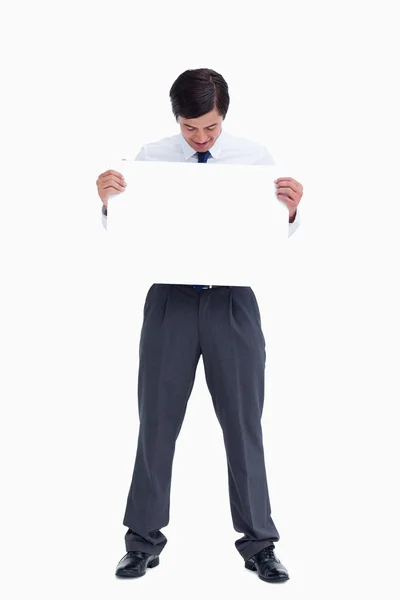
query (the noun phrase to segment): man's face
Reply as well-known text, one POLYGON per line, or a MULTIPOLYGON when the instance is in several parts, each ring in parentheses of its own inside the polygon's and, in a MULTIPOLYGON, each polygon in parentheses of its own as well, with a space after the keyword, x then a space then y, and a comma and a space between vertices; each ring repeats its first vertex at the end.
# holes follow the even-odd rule
POLYGON ((222 126, 223 118, 215 108, 212 111, 202 116, 195 119, 186 119, 180 116, 178 118, 182 134, 185 139, 192 148, 197 151, 204 152, 212 147, 222 130, 222 126))

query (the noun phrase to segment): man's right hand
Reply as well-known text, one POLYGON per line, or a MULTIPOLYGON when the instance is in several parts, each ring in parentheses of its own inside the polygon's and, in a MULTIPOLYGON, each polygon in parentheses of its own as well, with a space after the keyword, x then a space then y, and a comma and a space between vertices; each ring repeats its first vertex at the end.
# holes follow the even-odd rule
POLYGON ((97 187, 99 196, 101 200, 105 207, 107 207, 109 196, 113 194, 117 194, 124 191, 127 185, 124 179, 122 174, 113 170, 109 170, 101 174, 100 174, 96 182, 97 187))

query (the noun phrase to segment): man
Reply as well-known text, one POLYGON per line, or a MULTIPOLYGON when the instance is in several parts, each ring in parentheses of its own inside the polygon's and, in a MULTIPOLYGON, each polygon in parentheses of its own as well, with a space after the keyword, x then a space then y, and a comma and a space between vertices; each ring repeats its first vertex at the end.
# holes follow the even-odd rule
MULTIPOLYGON (((175 447, 193 385, 198 361, 202 354, 207 383, 223 434, 228 466, 230 504, 234 529, 245 534, 234 543, 249 570, 257 571, 262 581, 281 582, 289 579, 288 571, 274 554, 274 542, 279 541, 279 534, 272 519, 265 467, 261 420, 264 398, 265 344, 257 301, 251 287, 224 286, 152 284, 146 297, 140 343, 138 395, 140 424, 136 459, 123 523, 128 527, 125 537, 127 554, 118 563, 116 575, 120 577, 136 577, 144 575, 147 568, 159 565, 159 556, 168 541, 159 530, 168 524, 172 465, 175 447)), ((197 69, 183 72, 171 86, 170 97, 173 113, 182 133, 143 146, 135 160, 255 164, 275 164, 265 146, 226 133, 222 127, 230 102, 227 83, 221 75, 210 69, 197 69)), ((276 180, 277 198, 288 206, 289 236, 299 225, 298 205, 303 194, 303 186, 292 178, 280 178, 276 180)), ((124 191, 126 184, 121 173, 111 170, 100 175, 97 181, 98 193, 102 201, 103 224, 106 228, 108 196, 124 191)))

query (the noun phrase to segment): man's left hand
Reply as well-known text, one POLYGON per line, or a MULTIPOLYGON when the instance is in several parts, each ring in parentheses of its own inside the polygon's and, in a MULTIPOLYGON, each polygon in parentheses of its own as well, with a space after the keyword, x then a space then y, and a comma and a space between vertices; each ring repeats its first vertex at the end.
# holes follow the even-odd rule
POLYGON ((279 200, 283 201, 289 210, 289 221, 293 222, 295 217, 298 205, 303 195, 303 186, 293 178, 285 177, 287 178, 279 178, 274 182, 276 186, 276 193, 279 200))

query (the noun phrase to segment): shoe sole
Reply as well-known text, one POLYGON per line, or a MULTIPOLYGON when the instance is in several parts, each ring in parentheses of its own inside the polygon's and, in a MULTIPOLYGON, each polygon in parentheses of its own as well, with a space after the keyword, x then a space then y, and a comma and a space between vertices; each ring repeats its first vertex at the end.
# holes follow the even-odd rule
MULTIPOLYGON (((137 578, 145 575, 147 570, 143 570, 145 571, 141 573, 133 573, 135 574, 130 573, 126 573, 116 574, 116 577, 123 578, 137 578)), ((153 568, 159 565, 159 557, 157 557, 150 562, 149 562, 146 568, 153 568)))
MULTIPOLYGON (((283 583, 289 580, 289 576, 285 577, 286 578, 272 579, 268 579, 264 577, 258 573, 258 577, 262 580, 271 583, 283 583)), ((257 567, 252 562, 246 561, 245 564, 245 568, 246 568, 252 571, 257 571, 257 567)))

